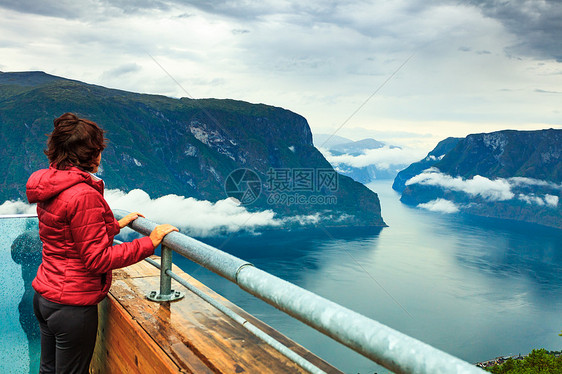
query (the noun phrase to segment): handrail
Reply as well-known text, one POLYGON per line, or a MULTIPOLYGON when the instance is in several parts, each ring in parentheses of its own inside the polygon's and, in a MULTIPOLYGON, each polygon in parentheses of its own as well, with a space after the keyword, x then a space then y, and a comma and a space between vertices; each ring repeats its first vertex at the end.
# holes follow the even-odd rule
POLYGON ((0 215, 0 219, 5 219, 22 218, 36 218, 38 217, 37 214, 9 214, 5 215, 0 215))
MULTIPOLYGON (((396 373, 424 373, 431 374, 448 373, 468 374, 484 373, 478 367, 404 334, 297 286, 256 268, 252 264, 178 232, 172 232, 165 237, 162 243, 167 247, 196 263, 235 283, 244 290, 319 331, 388 369, 396 373)), ((129 225, 133 230, 148 236, 157 224, 140 216, 129 225)), ((113 210, 117 219, 122 218, 130 212, 121 210, 113 210)))
MULTIPOLYGON (((319 368, 278 341, 235 312, 224 305, 220 302, 199 289, 170 270, 166 270, 166 274, 208 303, 229 317, 251 333, 259 338, 266 343, 309 372, 315 374, 327 374, 326 372, 319 368)), ((146 258, 145 261, 162 270, 162 265, 150 258, 146 258)))
MULTIPOLYGON (((160 279, 160 292, 152 291, 146 296, 150 301, 161 302, 176 301, 184 297, 183 293, 177 296, 178 291, 171 290, 171 280, 172 278, 185 287, 190 291, 230 318, 244 328, 298 365, 313 374, 327 374, 326 372, 296 353, 286 346, 254 325, 231 309, 198 288, 185 279, 174 273, 171 269, 171 250, 165 246, 162 246, 161 260, 160 263, 149 257, 144 260, 153 266, 161 270, 160 279)), ((120 240, 114 239, 114 244, 123 244, 120 240)))

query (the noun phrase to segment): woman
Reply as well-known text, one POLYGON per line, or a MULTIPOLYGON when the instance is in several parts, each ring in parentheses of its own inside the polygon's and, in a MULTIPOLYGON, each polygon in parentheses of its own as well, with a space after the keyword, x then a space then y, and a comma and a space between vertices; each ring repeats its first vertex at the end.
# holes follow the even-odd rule
POLYGON ((170 225, 158 225, 149 236, 113 246, 113 238, 124 227, 141 215, 133 212, 117 222, 103 196, 104 185, 102 180, 92 174, 98 171, 102 152, 105 147, 104 131, 95 123, 67 112, 54 120, 54 131, 50 134, 46 151, 51 167, 33 173, 27 183, 27 197, 30 203, 37 203, 40 237, 43 244, 42 262, 32 283, 35 292, 33 304, 35 314, 39 322, 41 334, 41 350, 40 373, 87 373, 95 344, 97 328, 97 305, 108 293, 111 283, 111 270, 133 264, 153 254, 154 250, 168 233, 178 229, 170 225))

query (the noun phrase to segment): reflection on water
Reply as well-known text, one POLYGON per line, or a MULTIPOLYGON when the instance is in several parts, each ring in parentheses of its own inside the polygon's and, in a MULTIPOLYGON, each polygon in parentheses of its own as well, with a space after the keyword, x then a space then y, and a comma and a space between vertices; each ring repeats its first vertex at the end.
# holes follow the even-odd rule
POLYGON ((39 369, 40 347, 40 337, 39 328, 33 312, 32 301, 34 292, 31 286, 41 260, 41 242, 39 238, 37 218, 26 218, 24 219, 0 219, 0 225, 4 234, 0 242, 0 285, 2 289, 1 302, 2 313, 1 330, 3 345, 0 351, 0 373, 37 373, 39 369))
POLYGON ((528 278, 537 287, 541 288, 540 293, 545 295, 559 295, 561 286, 560 281, 562 265, 562 236, 560 230, 555 230, 538 226, 515 222, 508 223, 500 221, 474 217, 468 217, 464 219, 469 224, 481 228, 481 232, 474 235, 494 240, 494 245, 490 245, 489 239, 481 246, 476 247, 470 251, 462 251, 457 254, 457 260, 467 267, 473 267, 480 271, 485 272, 497 277, 509 277, 517 274, 522 277, 528 278), (505 226, 509 225, 508 231, 505 226))

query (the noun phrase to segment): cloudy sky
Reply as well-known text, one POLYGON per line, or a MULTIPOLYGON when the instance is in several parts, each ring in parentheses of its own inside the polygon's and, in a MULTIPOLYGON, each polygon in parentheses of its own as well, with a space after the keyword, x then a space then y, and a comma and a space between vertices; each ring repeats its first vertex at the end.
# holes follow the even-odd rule
POLYGON ((442 138, 503 129, 562 128, 562 2, 534 0, 454 0, 288 1, 266 0, 255 1, 121 0, 0 0, 0 71, 41 70, 52 74, 119 89, 172 96, 230 98, 284 107, 305 116, 314 133, 333 133, 356 140, 365 137, 424 148, 427 152, 442 138))

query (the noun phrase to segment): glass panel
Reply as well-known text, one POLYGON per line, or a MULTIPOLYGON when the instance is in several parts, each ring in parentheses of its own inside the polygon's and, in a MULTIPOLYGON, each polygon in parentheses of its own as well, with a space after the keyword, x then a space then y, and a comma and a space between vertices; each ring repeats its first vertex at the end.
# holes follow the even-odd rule
POLYGON ((32 301, 34 292, 31 286, 41 260, 41 244, 38 232, 38 219, 34 218, 6 218, 0 219, 0 270, 0 334, 2 341, 0 348, 0 373, 38 373, 40 353, 39 330, 38 324, 33 312, 32 301))

